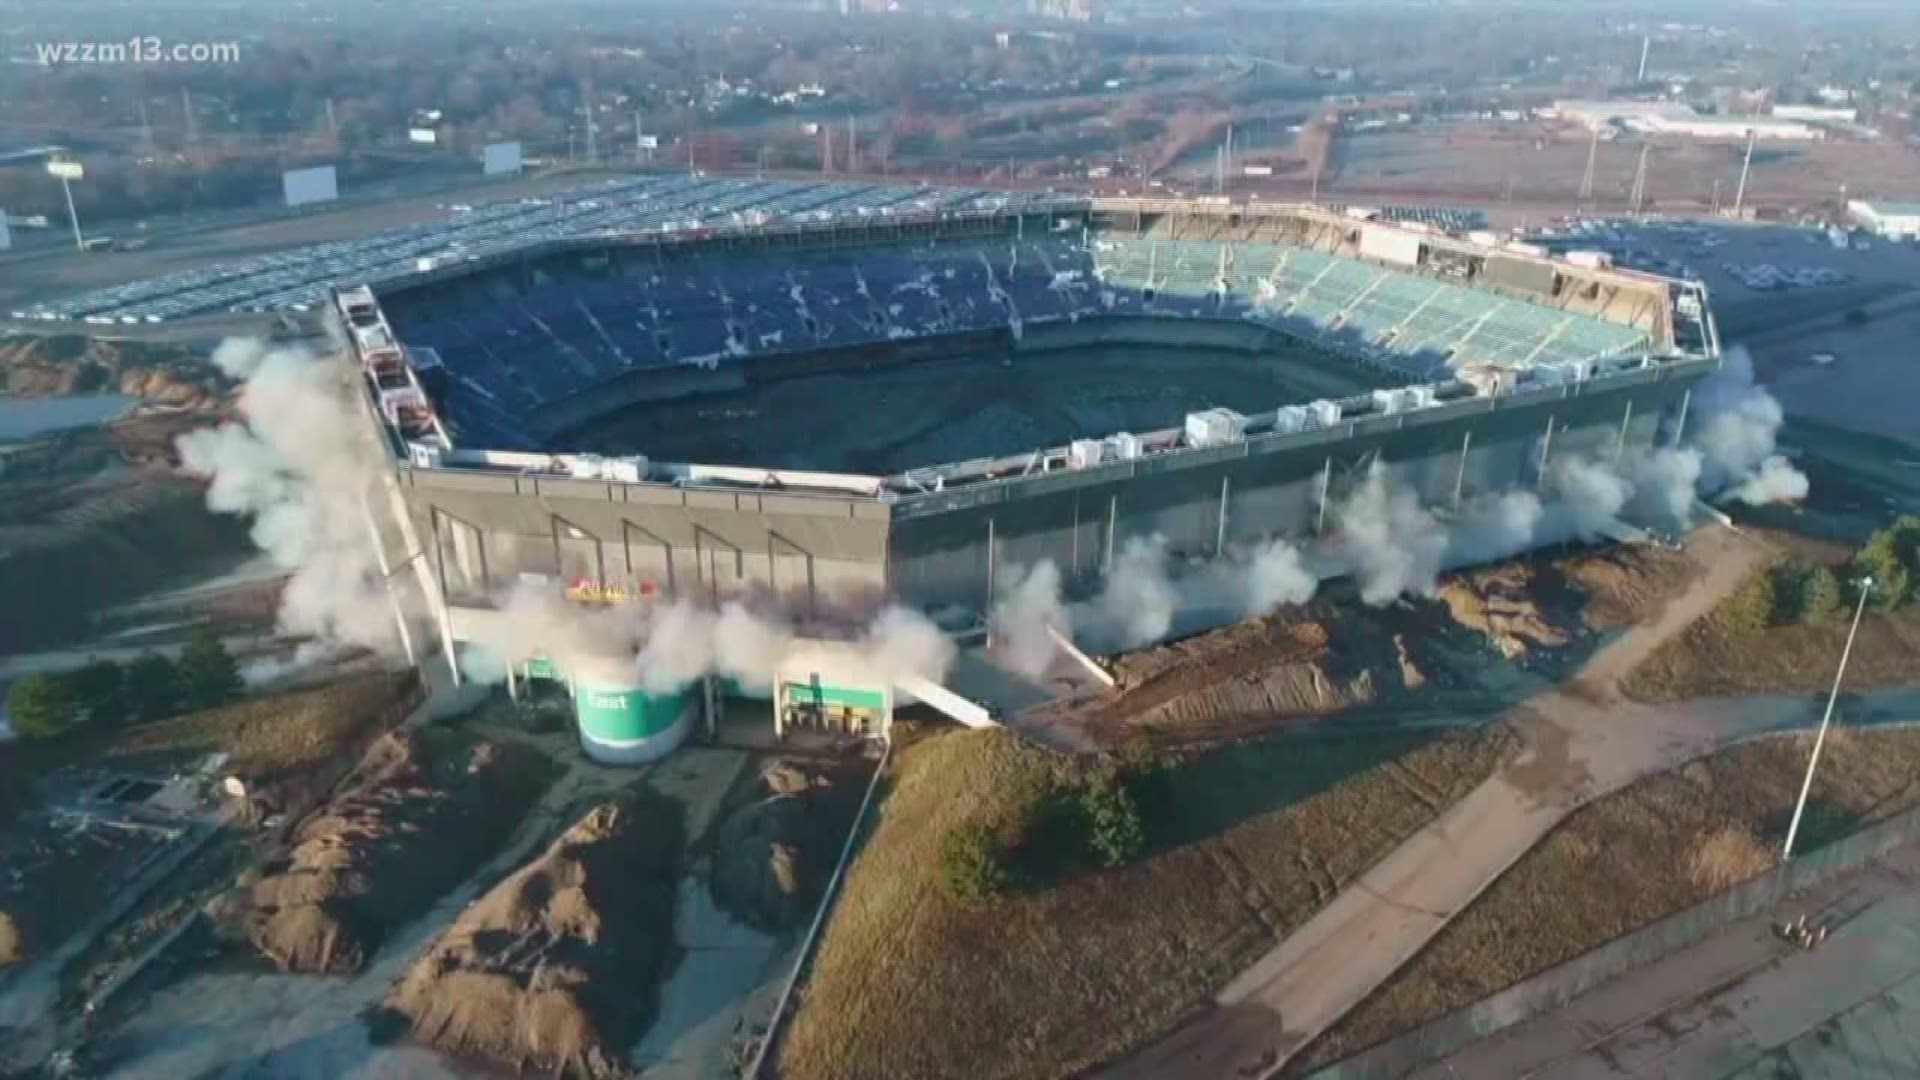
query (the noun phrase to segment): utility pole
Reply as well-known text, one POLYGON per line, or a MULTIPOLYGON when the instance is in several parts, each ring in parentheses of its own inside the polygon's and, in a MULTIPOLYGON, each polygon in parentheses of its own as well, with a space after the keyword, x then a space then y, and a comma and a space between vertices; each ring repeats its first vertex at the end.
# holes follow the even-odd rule
POLYGON ((857 140, 855 121, 850 115, 846 118, 847 140, 847 172, 853 173, 858 171, 857 140))
POLYGON ((1754 149, 1757 138, 1757 129, 1750 128, 1740 179, 1733 208, 1733 215, 1736 219, 1741 216, 1744 206, 1744 197, 1747 189, 1754 149))
POLYGON ((597 164, 597 125, 595 113, 593 88, 591 78, 582 78, 582 105, 585 121, 585 139, 587 160, 589 164, 597 164))
POLYGON ((151 151, 153 144, 152 130, 145 97, 143 93, 138 100, 138 105, 141 127, 141 145, 143 149, 151 151))
POLYGON ((1833 715, 1846 668, 1865 606, 1874 586, 1873 578, 1867 577, 1860 584, 1860 595, 1847 639, 1841 655, 1835 678, 1818 732, 1803 783, 1784 844, 1781 858, 1783 863, 1791 858, 1795 841, 1829 724, 1833 715))
POLYGON ((1650 33, 1644 35, 1636 82, 1644 83, 1646 79, 1647 67, 1651 38, 1650 33))
POLYGON ((1597 157, 1597 148, 1601 130, 1597 125, 1592 130, 1589 151, 1578 197, 1583 206, 1591 200, 1593 192, 1595 169, 1597 157))
POLYGON ((331 139, 337 144, 338 140, 338 125, 334 99, 330 97, 326 99, 326 120, 328 132, 331 139))
POLYGON ((1645 189, 1645 184, 1650 143, 1643 142, 1631 196, 1631 212, 1638 217, 1642 212, 1645 189))
POLYGON ((1715 177, 1712 187, 1712 193, 1710 207, 1711 212, 1714 216, 1718 216, 1720 208, 1721 180, 1715 177))

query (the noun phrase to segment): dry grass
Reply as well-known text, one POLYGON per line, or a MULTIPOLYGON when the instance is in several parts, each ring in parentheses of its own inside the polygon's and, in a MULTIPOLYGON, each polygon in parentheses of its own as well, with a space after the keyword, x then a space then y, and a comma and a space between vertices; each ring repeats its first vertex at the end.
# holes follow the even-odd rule
POLYGON ((1045 788, 1058 760, 1005 732, 944 732, 900 747, 874 827, 853 866, 778 1060, 788 1080, 942 1077, 963 1061, 971 1078, 1073 1075, 1167 1030, 1392 848, 1493 771, 1515 745, 1503 727, 1442 739, 1388 737, 1339 743, 1285 739, 1212 751, 1165 771, 1148 814, 1155 853, 1121 870, 1083 873, 980 912, 947 903, 937 884, 940 839, 950 825, 973 816, 1006 814, 1045 788))
POLYGON ((1762 843, 1746 828, 1730 824, 1703 836, 1696 844, 1689 857, 1688 872, 1693 884, 1710 893, 1717 893, 1770 869, 1776 862, 1772 849, 1762 843))
MULTIPOLYGON (((1429 946, 1318 1043, 1308 1062, 1326 1063, 1459 1008, 1708 897, 1773 865, 1811 751, 1812 735, 1751 742, 1636 785, 1575 812, 1436 936, 1429 946)), ((1799 841, 1802 851, 1817 847, 1870 822, 1920 804, 1920 729, 1836 730, 1828 738, 1799 841)))
MULTIPOLYGON (((1648 702, 1668 702, 1707 696, 1814 693, 1828 690, 1848 631, 1846 624, 1823 626, 1785 625, 1757 631, 1736 626, 1723 609, 1700 621, 1650 656, 1621 687, 1629 696, 1648 702)), ((1892 614, 1869 611, 1862 623, 1847 673, 1847 688, 1858 689, 1910 684, 1920 676, 1920 605, 1911 605, 1892 614)))

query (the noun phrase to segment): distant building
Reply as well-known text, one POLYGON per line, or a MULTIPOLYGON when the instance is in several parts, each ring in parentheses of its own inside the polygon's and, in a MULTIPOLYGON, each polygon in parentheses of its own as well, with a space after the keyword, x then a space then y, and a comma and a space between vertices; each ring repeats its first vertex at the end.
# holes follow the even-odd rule
POLYGON ((1744 139, 1751 133, 1761 139, 1801 140, 1816 141, 1826 138, 1825 130, 1805 122, 1769 117, 1735 117, 1700 114, 1687 103, 1666 101, 1591 101, 1569 100, 1557 102, 1542 114, 1599 129, 1619 128, 1646 133, 1683 135, 1704 139, 1744 139))
POLYGON ((1889 239, 1906 240, 1920 240, 1920 202, 1880 202, 1865 200, 1849 200, 1847 209, 1853 220, 1863 227, 1889 239))
POLYGON ((1858 118, 1858 109, 1850 107, 1843 107, 1800 105, 1775 105, 1771 111, 1772 118, 1783 120, 1794 120, 1818 123, 1855 123, 1858 118))
POLYGON ((1094 17, 1094 0, 1028 0, 1029 14, 1035 17, 1083 22, 1090 22, 1094 17))

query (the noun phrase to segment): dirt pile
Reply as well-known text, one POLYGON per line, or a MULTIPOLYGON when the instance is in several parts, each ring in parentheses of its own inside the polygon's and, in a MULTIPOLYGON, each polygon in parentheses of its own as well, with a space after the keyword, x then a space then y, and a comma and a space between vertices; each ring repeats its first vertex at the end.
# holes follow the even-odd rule
POLYGON ((709 883, 716 905, 755 927, 776 931, 795 927, 809 915, 831 870, 859 793, 859 786, 813 763, 781 759, 767 764, 748 802, 725 818, 717 830, 709 883))
POLYGON ((1591 630, 1612 630, 1640 623, 1656 616, 1670 598, 1678 594, 1704 571, 1701 565, 1686 552, 1648 545, 1621 545, 1582 554, 1559 563, 1556 568, 1569 583, 1587 595, 1581 621, 1591 630))
POLYGON ((422 912, 434 899, 462 880, 515 829, 550 773, 545 759, 521 747, 469 742, 441 732, 432 735, 390 734, 376 742, 338 795, 297 827, 283 855, 241 876, 234 889, 209 904, 209 913, 224 937, 245 941, 283 970, 348 973, 360 970, 390 930, 422 912))
POLYGON ((1543 614, 1534 597, 1536 577, 1532 566, 1517 561, 1450 577, 1441 583, 1437 597, 1446 605, 1455 623, 1485 635, 1497 650, 1508 659, 1521 659, 1533 648, 1560 648, 1570 641, 1568 633, 1553 625, 1543 614))
POLYGON ((41 337, 26 336, 0 339, 0 387, 15 396, 57 396, 79 393, 116 391, 152 404, 189 409, 215 408, 229 391, 225 381, 209 361, 180 344, 110 341, 72 334, 41 337))
POLYGON ((24 944, 14 920, 4 912, 0 912, 0 968, 20 961, 25 955, 24 944))
POLYGON ((645 1030, 673 948, 673 910, 683 826, 677 805, 643 790, 597 808, 565 832, 541 857, 512 874, 465 911, 391 991, 385 1004, 390 1019, 424 1045, 514 1071, 554 1076, 593 1078, 627 1076, 626 1052, 645 1030))

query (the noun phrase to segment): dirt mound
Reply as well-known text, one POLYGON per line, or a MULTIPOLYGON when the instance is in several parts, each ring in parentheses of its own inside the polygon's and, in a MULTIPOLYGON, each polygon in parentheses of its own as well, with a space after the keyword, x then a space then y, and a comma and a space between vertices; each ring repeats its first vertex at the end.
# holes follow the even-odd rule
POLYGON ((1427 677, 1415 661, 1407 645, 1405 634, 1395 634, 1393 640, 1403 689, 1410 692, 1422 689, 1427 683, 1427 677))
POLYGON ((1335 646, 1326 621, 1298 612, 1235 625, 1114 659, 1115 689, 1102 694, 1055 707, 1047 722, 1079 727, 1096 740, 1111 746, 1141 733, 1159 742, 1208 742, 1243 737, 1289 719, 1325 716, 1377 700, 1382 691, 1371 664, 1356 661, 1354 641, 1335 646))
POLYGON ((248 871, 231 891, 209 904, 209 913, 225 936, 246 941, 284 970, 342 973, 358 971, 389 931, 413 917, 462 879, 512 832, 545 783, 548 763, 528 749, 469 743, 439 732, 432 735, 386 735, 373 745, 339 794, 295 829, 286 852, 256 871, 248 871))
POLYGON ((805 763, 779 759, 764 768, 755 798, 724 819, 717 832, 709 883, 716 905, 756 927, 778 931, 797 925, 809 914, 831 870, 852 809, 848 799, 858 800, 858 785, 841 783, 830 771, 805 763))
POLYGON ((1622 545, 1588 553, 1561 562, 1556 569, 1573 585, 1588 596, 1581 618, 1589 629, 1614 630, 1648 620, 1658 613, 1670 597, 1678 594, 1704 570, 1688 553, 1649 545, 1622 545))
POLYGON ((1455 623, 1483 634, 1509 660, 1524 657, 1532 648, 1559 648, 1569 643, 1569 635, 1548 621, 1534 599, 1535 573, 1527 563, 1512 562, 1451 577, 1441 583, 1437 597, 1446 605, 1455 623))
POLYGON ((77 335, 56 335, 44 337, 17 337, 0 340, 0 386, 9 394, 20 396, 51 396, 114 390, 150 403, 189 409, 215 408, 228 391, 227 383, 209 361, 183 345, 108 341, 77 335))
POLYGON ((678 806, 644 790, 595 809, 568 830, 541 857, 512 874, 464 912, 390 992, 385 1005, 426 1046, 521 1072, 590 1078, 627 1076, 626 1051, 646 1029, 656 988, 673 949, 673 910, 682 827, 678 806))
POLYGON ((13 919, 4 912, 0 912, 0 968, 20 961, 25 955, 24 943, 13 919))

